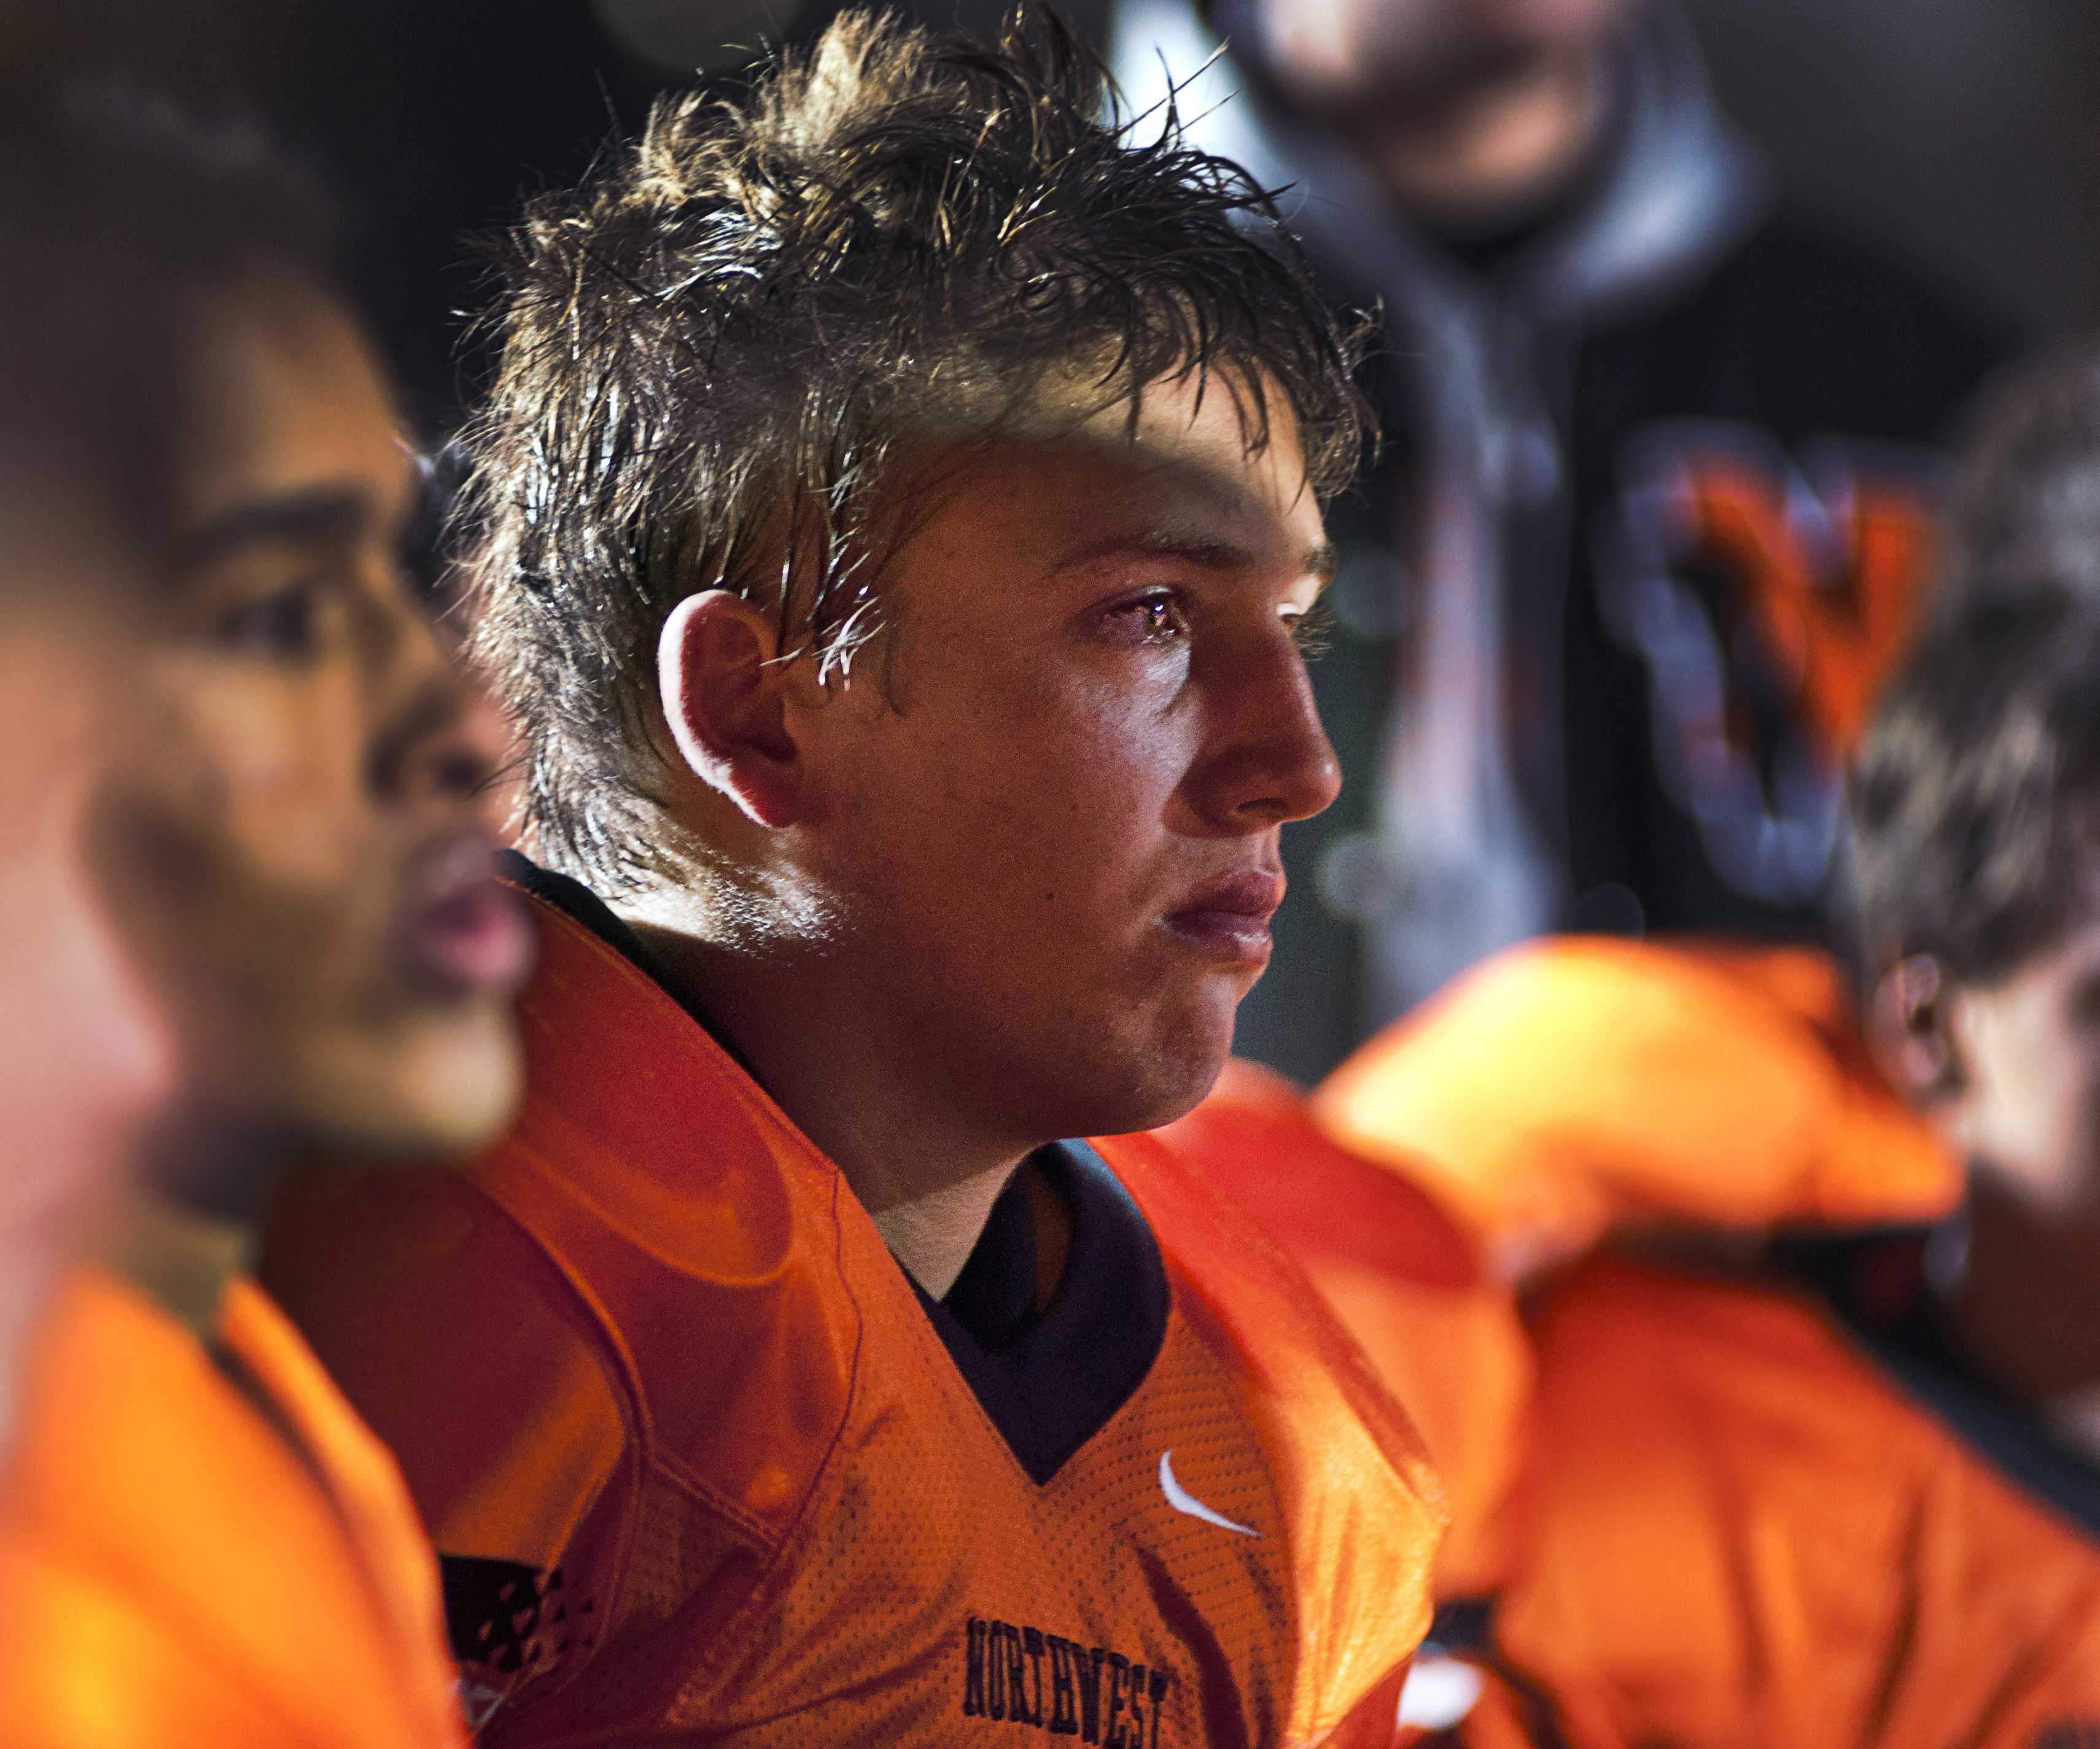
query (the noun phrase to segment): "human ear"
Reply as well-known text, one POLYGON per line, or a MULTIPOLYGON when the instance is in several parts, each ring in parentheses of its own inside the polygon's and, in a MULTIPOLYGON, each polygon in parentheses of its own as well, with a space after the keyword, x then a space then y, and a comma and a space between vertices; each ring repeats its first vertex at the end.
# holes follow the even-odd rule
POLYGON ((774 828, 792 824, 799 815, 802 774, 788 718, 785 665, 777 661, 776 633, 768 616, 750 602, 723 590, 712 590, 687 597, 674 608, 663 628, 658 652, 660 697, 672 736, 683 761, 699 778, 757 824, 774 828))
POLYGON ((1955 1012, 1960 996, 1939 961, 1931 955, 1915 954, 1898 960, 1882 974, 1874 989, 1868 1017, 1870 1041, 1883 1071, 1907 1102, 1922 1107, 1957 1093, 1965 1080, 1955 1012))

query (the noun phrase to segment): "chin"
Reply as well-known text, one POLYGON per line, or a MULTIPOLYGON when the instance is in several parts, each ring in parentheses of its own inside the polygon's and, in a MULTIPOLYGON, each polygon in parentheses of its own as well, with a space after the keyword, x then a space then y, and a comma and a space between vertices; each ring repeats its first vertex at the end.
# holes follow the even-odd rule
POLYGON ((1148 1044, 1131 1049, 1122 1064, 1123 1084, 1111 1120, 1090 1124, 1085 1133, 1122 1134, 1158 1128, 1185 1115, 1210 1094, 1229 1055, 1232 1036, 1229 1009, 1222 1026, 1210 1014, 1181 1014, 1158 1027, 1148 1044))
POLYGON ((328 1152, 363 1158, 434 1164, 472 1153, 497 1139, 514 1115, 523 1091, 523 1063, 507 1002, 492 1002, 461 1012, 421 1021, 399 1036, 332 1054, 314 1080, 308 1127, 328 1152))

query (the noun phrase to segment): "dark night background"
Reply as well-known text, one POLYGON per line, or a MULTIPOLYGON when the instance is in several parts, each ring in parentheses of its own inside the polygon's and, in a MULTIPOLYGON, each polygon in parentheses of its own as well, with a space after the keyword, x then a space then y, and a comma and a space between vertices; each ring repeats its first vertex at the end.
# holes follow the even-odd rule
MULTIPOLYGON (((92 7, 9 0, 0 9, 0 54, 10 74, 40 82, 91 69, 126 68, 201 104, 256 108, 348 197, 353 266, 427 426, 443 425, 476 368, 458 313, 477 304, 479 268, 464 238, 503 223, 524 190, 575 176, 614 123, 633 128, 655 91, 690 78, 695 64, 730 79, 759 42, 807 36, 838 8, 826 0, 367 0, 323 6, 275 0, 111 0, 92 7)), ((2100 11, 2082 0, 1691 0, 1723 102, 1767 149, 1794 205, 1880 245, 1957 294, 2045 333, 2100 321, 2100 11)), ((912 0, 918 14, 985 25, 998 17, 996 0, 912 0)), ((1067 13, 1085 29, 1100 29, 1109 0, 1068 0, 1067 13)))

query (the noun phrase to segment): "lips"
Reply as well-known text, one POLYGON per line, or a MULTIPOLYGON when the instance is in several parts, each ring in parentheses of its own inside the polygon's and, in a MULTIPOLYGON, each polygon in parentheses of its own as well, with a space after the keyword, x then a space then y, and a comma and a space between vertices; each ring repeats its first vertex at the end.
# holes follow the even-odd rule
POLYGON ((396 938, 399 956, 410 975, 439 993, 452 996, 507 993, 521 986, 529 971, 533 948, 530 926, 514 895, 496 879, 493 850, 478 834, 453 836, 427 849, 412 868, 409 893, 396 938))
POLYGON ((1279 870, 1251 869, 1227 876, 1202 886, 1189 901, 1162 918, 1167 929, 1185 942, 1228 963, 1259 965, 1265 962, 1272 948, 1268 922, 1284 898, 1285 880, 1279 870))

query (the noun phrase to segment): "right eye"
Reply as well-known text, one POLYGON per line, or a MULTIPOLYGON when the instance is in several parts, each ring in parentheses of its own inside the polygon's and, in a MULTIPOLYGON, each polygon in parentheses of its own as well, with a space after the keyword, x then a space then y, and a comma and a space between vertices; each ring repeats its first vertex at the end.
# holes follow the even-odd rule
POLYGON ((304 660, 315 653, 319 614, 318 587, 311 580, 303 580, 224 612, 213 625, 213 640, 222 647, 242 654, 280 660, 304 660))
POLYGON ((1186 637, 1189 629, 1185 607, 1179 591, 1158 589, 1122 603, 1109 610, 1109 623, 1120 633, 1132 637, 1134 641, 1147 644, 1168 644, 1186 637))

